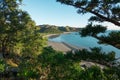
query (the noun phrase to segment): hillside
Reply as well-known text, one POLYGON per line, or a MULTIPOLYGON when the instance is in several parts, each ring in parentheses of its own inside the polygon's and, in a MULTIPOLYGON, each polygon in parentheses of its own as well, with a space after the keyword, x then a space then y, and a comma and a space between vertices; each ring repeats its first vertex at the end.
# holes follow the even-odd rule
POLYGON ((43 33, 56 33, 69 32, 76 32, 80 31, 81 28, 78 28, 66 26, 62 26, 48 25, 39 25, 40 27, 40 32, 43 33))

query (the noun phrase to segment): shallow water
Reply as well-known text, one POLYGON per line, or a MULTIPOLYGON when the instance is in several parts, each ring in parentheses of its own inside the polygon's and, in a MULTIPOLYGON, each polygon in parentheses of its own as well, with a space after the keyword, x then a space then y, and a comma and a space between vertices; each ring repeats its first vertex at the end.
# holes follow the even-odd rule
POLYGON ((59 42, 63 42, 79 47, 89 49, 90 48, 97 47, 101 47, 102 49, 102 51, 107 52, 109 52, 114 51, 116 54, 116 58, 119 57, 120 57, 120 49, 118 49, 110 45, 103 44, 99 44, 97 43, 99 40, 93 37, 81 37, 78 32, 73 32, 69 34, 62 34, 58 37, 50 39, 49 38, 50 41, 59 42))

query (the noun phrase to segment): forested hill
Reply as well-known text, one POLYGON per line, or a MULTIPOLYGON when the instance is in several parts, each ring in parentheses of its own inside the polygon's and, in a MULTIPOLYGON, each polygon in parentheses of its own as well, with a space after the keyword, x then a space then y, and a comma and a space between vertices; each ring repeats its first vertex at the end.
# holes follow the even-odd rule
POLYGON ((40 29, 40 32, 45 33, 55 33, 68 32, 76 32, 80 31, 81 28, 78 28, 66 26, 62 26, 48 25, 39 25, 40 29))

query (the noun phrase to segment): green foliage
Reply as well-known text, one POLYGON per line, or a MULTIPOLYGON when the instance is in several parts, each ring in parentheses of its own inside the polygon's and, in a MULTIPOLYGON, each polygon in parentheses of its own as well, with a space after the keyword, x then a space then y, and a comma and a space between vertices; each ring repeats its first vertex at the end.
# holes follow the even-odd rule
POLYGON ((102 43, 107 43, 112 45, 120 49, 120 31, 114 31, 110 32, 107 36, 102 35, 104 36, 100 36, 101 42, 101 43, 104 42, 102 43))
POLYGON ((120 73, 120 67, 119 69, 120 66, 115 66, 117 67, 108 68, 103 70, 105 75, 106 76, 108 80, 120 80, 120 76, 119 71, 120 73))
MULTIPOLYGON (((28 13, 19 9, 19 3, 20 5, 22 0, 1 0, 0 3, 0 18, 1 16, 0 23, 0 53, 6 54, 9 53, 18 55, 20 56, 11 55, 16 57, 12 60, 15 60, 12 62, 17 62, 18 68, 17 66, 18 72, 17 78, 18 77, 22 78, 25 80, 30 80, 34 79, 41 80, 94 80, 99 80, 103 79, 107 80, 107 77, 109 80, 111 79, 115 80, 114 79, 119 80, 119 69, 117 68, 112 68, 114 69, 109 68, 108 71, 106 68, 103 73, 102 70, 98 67, 93 67, 83 70, 81 68, 79 62, 82 59, 86 60, 87 59, 103 61, 110 62, 114 60, 115 60, 115 53, 113 52, 107 54, 101 51, 101 49, 97 48, 91 48, 91 51, 85 50, 79 51, 74 54, 70 53, 68 54, 64 54, 61 52, 56 51, 51 48, 52 47, 48 47, 42 48, 45 46, 46 40, 39 32, 39 27, 36 27, 35 23, 30 17, 28 13)), ((62 27, 61 30, 56 27, 48 28, 50 27, 45 28, 45 32, 52 33, 50 32, 57 33, 58 33, 62 31, 71 31, 76 29, 72 28, 71 28, 67 26, 64 30, 62 27)), ((5 70, 6 65, 8 67, 4 61, 5 60, 0 60, 0 71, 2 74, 5 70)), ((78 2, 74 4, 78 6, 83 6, 87 4, 87 0, 82 2, 81 4, 78 2)), ((72 0, 60 0, 70 5, 73 4, 72 0)), ((90 7, 85 11, 90 10, 95 7, 95 5, 91 7, 91 4, 89 4, 90 7)), ((95 35, 99 32, 98 31, 94 31, 94 32, 89 34, 95 35)), ((118 14, 114 12, 117 10, 118 11, 120 10, 116 8, 117 9, 113 9, 114 14, 118 14)), ((92 0, 93 3, 94 0, 92 0)), ((42 31, 42 26, 41 29, 42 31)))
MULTIPOLYGON (((78 9, 78 11, 77 12, 81 14, 82 12, 82 14, 91 13, 95 15, 93 16, 91 16, 89 20, 89 21, 102 22, 106 22, 104 21, 110 22, 118 26, 120 26, 120 3, 119 5, 120 1, 120 0, 113 0, 115 1, 111 0, 56 0, 56 1, 61 3, 64 4, 72 6, 78 9)), ((89 24, 85 27, 87 28, 82 29, 80 33, 83 35, 81 36, 88 36, 86 35, 97 37, 95 38, 102 40, 99 42, 106 43, 110 44, 120 49, 119 38, 119 36, 118 38, 116 37, 114 38, 116 39, 113 38, 115 37, 110 37, 108 36, 107 38, 106 36, 98 37, 95 35, 102 31, 104 32, 107 29, 105 28, 101 28, 99 24, 98 26, 96 24, 97 29, 91 28, 94 27, 90 24, 89 24), (113 40, 115 40, 117 40, 115 41, 113 40)), ((119 34, 115 34, 114 36, 118 36, 118 35, 119 34)), ((111 34, 109 35, 111 36, 111 34)))
POLYGON ((45 33, 60 33, 62 32, 55 27, 52 27, 50 28, 46 30, 45 29, 45 33))
POLYGON ((79 63, 75 63, 66 59, 64 56, 64 54, 60 52, 58 52, 54 50, 50 47, 49 47, 45 48, 45 49, 41 55, 39 55, 38 60, 39 61, 41 62, 42 70, 43 72, 41 73, 47 72, 46 75, 47 80, 57 80, 55 79, 62 80, 72 80, 76 79, 75 80, 79 77, 79 72, 80 74, 81 68, 79 67, 79 63))
POLYGON ((29 80, 29 79, 48 80, 57 80, 55 79, 62 80, 77 80, 79 77, 79 75, 81 71, 81 69, 78 62, 74 62, 65 58, 64 54, 62 52, 58 52, 54 50, 50 47, 46 47, 45 49, 44 47, 43 53, 39 54, 39 56, 37 57, 22 57, 22 59, 21 64, 20 62, 18 69, 19 67, 18 75, 19 77, 23 77, 23 79, 29 80))
POLYGON ((106 68, 102 70, 103 69, 101 69, 97 66, 93 66, 89 68, 85 68, 87 69, 81 71, 80 76, 80 78, 78 79, 83 80, 120 80, 120 78, 119 75, 120 77, 119 73, 120 69, 118 67, 106 68))
POLYGON ((27 53, 38 54, 40 53, 42 48, 45 44, 45 39, 43 39, 43 38, 38 31, 39 29, 35 26, 35 22, 31 19, 29 14, 25 11, 23 11, 20 9, 19 8, 19 4, 21 4, 21 0, 17 1, 19 0, 1 0, 0 3, 4 5, 0 5, 0 17, 1 15, 0 24, 0 51, 3 55, 4 58, 6 53, 7 54, 13 53, 21 55, 22 54, 27 53))
POLYGON ((115 52, 110 52, 108 53, 102 52, 101 48, 94 47, 96 48, 91 48, 89 52, 88 50, 84 49, 80 51, 75 51, 74 55, 72 52, 68 52, 65 56, 66 56, 66 58, 76 61, 85 60, 89 60, 100 63, 101 64, 108 65, 109 67, 109 64, 106 64, 115 60, 115 52))
POLYGON ((43 33, 61 33, 61 31, 59 30, 57 26, 49 25, 40 25, 40 32, 43 33))
POLYGON ((24 78, 29 80, 30 78, 34 79, 39 78, 40 73, 39 75, 37 67, 39 67, 37 65, 37 61, 33 58, 28 57, 24 57, 19 65, 18 69, 19 67, 19 71, 17 72, 19 72, 18 76, 20 77, 24 77, 24 78))
POLYGON ((104 33, 106 31, 106 27, 101 25, 93 25, 91 24, 93 23, 89 24, 84 28, 82 28, 80 32, 81 36, 90 36, 97 37, 97 34, 100 33, 104 33))
POLYGON ((101 69, 97 66, 93 66, 89 68, 88 68, 85 70, 81 71, 80 78, 80 80, 109 80, 107 79, 106 78, 103 73, 101 69))
MULTIPOLYGON (((81 59, 85 58, 86 60, 87 58, 91 59, 91 57, 97 58, 93 60, 97 60, 99 59, 96 59, 100 57, 101 49, 99 48, 94 48, 90 49, 92 50, 91 52, 86 50, 84 50, 79 53, 77 52, 74 54, 70 53, 73 55, 72 59, 66 54, 61 53, 63 52, 59 52, 54 50, 50 47, 46 47, 43 49, 43 53, 42 53, 37 56, 27 57, 23 56, 20 63, 18 67, 18 77, 27 80, 33 79, 42 80, 57 80, 55 79, 62 80, 102 80, 100 79, 107 80, 113 80, 117 79, 119 80, 119 70, 116 66, 116 68, 109 68, 102 70, 98 67, 97 66, 93 66, 89 68, 82 69, 80 66, 80 60, 78 61, 74 60, 77 59, 81 57, 81 59), (94 56, 92 56, 88 55, 90 54, 94 56), (99 52, 98 54, 96 53, 99 52), (114 77, 117 76, 116 78, 114 77), (114 78, 116 79, 113 79, 114 78)), ((103 56, 100 60, 101 62, 101 59, 105 59, 103 56)))
MULTIPOLYGON (((13 63, 16 63, 18 65, 19 75, 21 77, 25 77, 26 79, 35 78, 39 77, 39 73, 36 71, 38 71, 36 67, 38 67, 37 64, 37 60, 36 62, 37 55, 39 55, 42 51, 43 47, 46 46, 46 39, 38 32, 39 28, 39 27, 36 26, 34 21, 32 20, 30 16, 26 11, 21 11, 23 10, 19 9, 19 4, 21 4, 21 0, 1 0, 0 3, 0 18, 1 16, 0 23, 0 53, 2 53, 4 58, 12 58, 13 60, 12 64, 13 63), (7 57, 6 55, 7 53, 7 57)), ((5 65, 1 63, 0 66, 2 73, 4 70, 5 65)), ((5 73, 7 73, 6 70, 5 73)), ((7 62, 7 59, 6 60, 7 62)))
POLYGON ((95 15, 96 16, 93 16, 88 20, 93 21, 97 21, 101 22, 105 21, 110 22, 118 26, 120 26, 120 21, 119 23, 120 19, 120 4, 119 6, 120 1, 118 0, 115 1, 111 0, 55 0, 58 2, 68 5, 72 6, 78 9, 77 13, 78 12, 79 14, 83 13, 81 14, 91 13, 95 15))
POLYGON ((5 63, 3 59, 0 59, 0 73, 5 71, 6 64, 5 63))

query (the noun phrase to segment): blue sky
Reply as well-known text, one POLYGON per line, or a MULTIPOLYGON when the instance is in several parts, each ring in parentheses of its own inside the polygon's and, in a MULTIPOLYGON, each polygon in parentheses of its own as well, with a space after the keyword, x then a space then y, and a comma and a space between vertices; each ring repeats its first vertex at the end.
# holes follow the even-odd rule
MULTIPOLYGON (((78 10, 74 8, 74 7, 61 4, 61 3, 56 2, 56 0, 23 0, 23 2, 22 9, 28 12, 31 16, 31 18, 35 21, 37 25, 46 24, 54 25, 63 26, 81 27, 83 27, 89 22, 87 21, 88 19, 91 15, 92 14, 88 14, 82 15, 81 13, 81 15, 76 12, 78 10)), ((104 25, 107 25, 112 26, 108 29, 117 29, 117 27, 112 27, 115 26, 109 23, 104 23, 104 25)))

